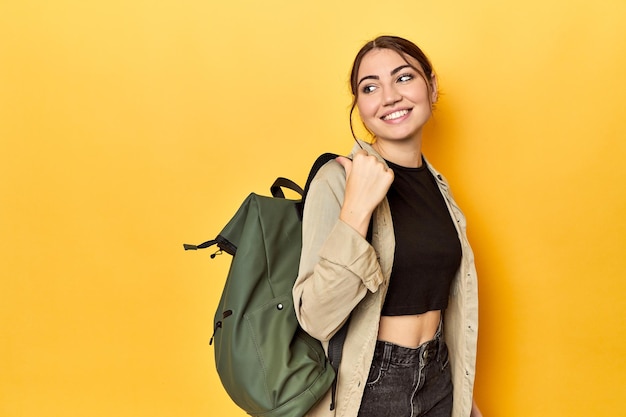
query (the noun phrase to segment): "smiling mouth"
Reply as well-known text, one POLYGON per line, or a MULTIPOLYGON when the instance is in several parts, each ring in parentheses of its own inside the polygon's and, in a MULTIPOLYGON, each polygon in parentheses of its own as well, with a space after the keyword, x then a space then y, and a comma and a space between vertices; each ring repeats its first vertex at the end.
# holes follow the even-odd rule
POLYGON ((387 121, 394 120, 402 117, 408 114, 410 110, 406 109, 402 110, 396 111, 385 116, 381 118, 382 120, 387 121))

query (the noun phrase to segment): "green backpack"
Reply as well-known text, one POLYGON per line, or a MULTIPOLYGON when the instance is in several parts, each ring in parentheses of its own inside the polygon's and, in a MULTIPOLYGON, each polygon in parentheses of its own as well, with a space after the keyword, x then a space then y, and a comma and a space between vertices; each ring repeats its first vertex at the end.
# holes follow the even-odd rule
POLYGON ((301 224, 304 200, 310 182, 319 168, 338 155, 324 154, 318 158, 311 170, 304 190, 290 180, 278 178, 271 188, 272 198, 253 193, 248 196, 233 217, 215 239, 199 245, 183 245, 188 251, 217 245, 219 249, 211 258, 224 251, 234 256, 214 319, 214 331, 211 341, 215 343, 215 360, 218 373, 225 390, 235 403, 250 415, 268 417, 301 417, 322 398, 329 388, 333 387, 333 409, 335 382, 347 325, 331 341, 328 360, 320 343, 299 327, 293 305, 292 288, 298 273, 301 244, 301 224), (290 188, 302 196, 301 200, 287 200, 281 188, 290 188))

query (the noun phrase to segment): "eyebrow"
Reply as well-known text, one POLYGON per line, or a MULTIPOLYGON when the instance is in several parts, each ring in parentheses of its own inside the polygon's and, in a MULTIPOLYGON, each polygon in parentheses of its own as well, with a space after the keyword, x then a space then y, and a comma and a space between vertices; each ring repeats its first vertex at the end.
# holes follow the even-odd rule
MULTIPOLYGON (((407 65, 402 65, 396 68, 390 72, 391 77, 400 71, 406 68, 413 68, 413 66, 406 64, 407 65)), ((369 76, 365 76, 358 81, 357 86, 361 84, 363 81, 368 79, 379 80, 380 78, 379 76, 375 75, 367 75, 369 76)))

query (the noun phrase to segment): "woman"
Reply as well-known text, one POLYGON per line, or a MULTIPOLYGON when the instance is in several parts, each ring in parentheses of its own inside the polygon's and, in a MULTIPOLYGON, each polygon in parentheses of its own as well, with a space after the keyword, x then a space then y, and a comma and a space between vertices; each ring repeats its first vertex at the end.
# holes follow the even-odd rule
POLYGON ((429 60, 416 45, 400 37, 382 36, 364 45, 355 58, 351 74, 352 112, 357 108, 363 123, 373 138, 372 145, 358 140, 350 157, 340 157, 322 167, 311 184, 305 207, 303 227, 303 244, 299 275, 293 289, 296 313, 301 326, 327 348, 329 339, 348 321, 349 325, 338 375, 335 410, 330 409, 330 392, 306 416, 394 417, 415 416, 438 417, 481 416, 473 400, 478 317, 476 273, 471 249, 467 240, 465 218, 451 196, 447 182, 423 157, 421 151, 423 129, 437 100, 437 81, 429 60))

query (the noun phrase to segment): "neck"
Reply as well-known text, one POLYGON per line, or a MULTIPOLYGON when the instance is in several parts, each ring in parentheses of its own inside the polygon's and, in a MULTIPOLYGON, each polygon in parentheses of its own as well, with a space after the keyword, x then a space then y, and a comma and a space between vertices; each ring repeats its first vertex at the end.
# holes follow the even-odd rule
POLYGON ((409 168, 416 168, 422 166, 421 137, 402 140, 385 140, 377 139, 372 146, 384 159, 398 165, 409 168))

